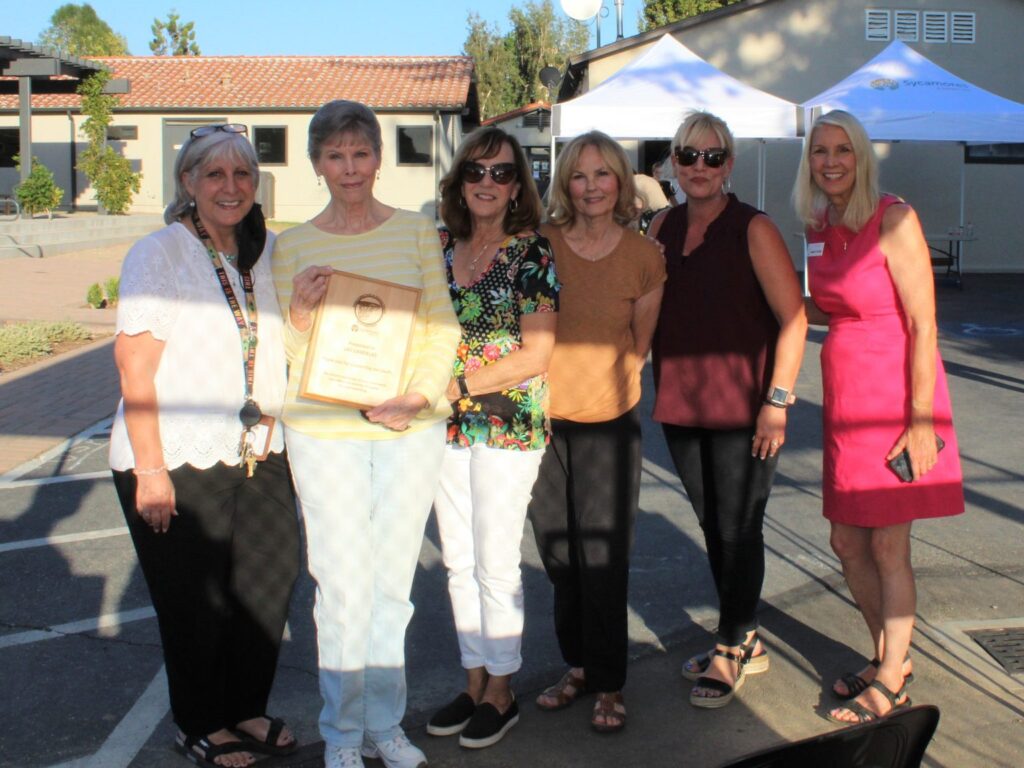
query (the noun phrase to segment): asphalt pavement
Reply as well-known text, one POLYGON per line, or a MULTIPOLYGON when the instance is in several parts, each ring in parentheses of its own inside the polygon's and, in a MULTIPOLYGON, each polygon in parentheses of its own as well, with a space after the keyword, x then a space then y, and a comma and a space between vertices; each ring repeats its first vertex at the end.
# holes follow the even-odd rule
MULTIPOLYGON (((845 588, 820 513, 820 330, 812 330, 765 530, 768 561, 762 620, 772 670, 749 680, 733 703, 721 711, 700 711, 687 704, 689 684, 678 675, 683 658, 710 647, 714 597, 698 528, 655 425, 646 420, 644 472, 630 589, 631 664, 625 694, 629 720, 624 733, 605 737, 589 730, 589 699, 556 713, 540 713, 531 701, 564 671, 551 630, 551 594, 527 526, 523 540, 526 616, 523 671, 513 681, 522 709, 521 721, 499 745, 480 751, 460 750, 455 738, 429 738, 422 727, 434 710, 458 692, 462 677, 435 525, 428 526, 413 594, 416 609, 407 640, 408 732, 437 768, 496 768, 500 766, 714 766, 759 748, 835 729, 822 715, 835 704, 827 690, 839 673, 859 668, 870 653, 867 635, 845 588)), ((117 392, 108 341, 0 378, 0 445, 19 444, 0 471, 0 766, 170 768, 186 764, 171 748, 173 737, 155 621, 106 469, 107 432, 117 392)), ((909 691, 914 703, 937 704, 943 715, 923 765, 950 767, 1024 765, 1024 669, 1002 666, 971 636, 986 631, 1010 629, 1010 654, 1020 662, 1024 636, 1024 439, 1024 305, 1024 276, 968 275, 963 291, 938 283, 940 344, 946 361, 964 470, 968 511, 961 517, 915 523, 913 541, 919 600, 913 654, 917 681, 909 691)), ((262 766, 319 766, 317 668, 310 579, 302 577, 294 598, 271 711, 287 719, 305 746, 289 758, 260 761, 262 766)), ((53 320, 85 298, 72 287, 32 301, 28 287, 11 290, 6 260, 0 262, 0 319, 19 319, 46 300, 53 320)), ((46 284, 46 271, 74 268, 56 257, 20 267, 46 284)))

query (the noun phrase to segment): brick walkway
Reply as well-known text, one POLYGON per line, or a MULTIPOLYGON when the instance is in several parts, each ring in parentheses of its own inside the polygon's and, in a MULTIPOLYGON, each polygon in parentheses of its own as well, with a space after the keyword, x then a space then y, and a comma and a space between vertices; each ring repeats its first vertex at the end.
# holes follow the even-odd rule
MULTIPOLYGON (((109 337, 61 355, 12 372, 0 374, 0 476, 36 457, 114 413, 119 396, 118 376, 112 358, 113 338, 109 337)), ((113 310, 94 310, 85 306, 85 294, 89 285, 119 274, 121 261, 130 243, 99 249, 92 249, 40 259, 20 258, 0 259, 0 321, 31 320, 73 320, 108 334, 113 331, 116 315, 113 310)))

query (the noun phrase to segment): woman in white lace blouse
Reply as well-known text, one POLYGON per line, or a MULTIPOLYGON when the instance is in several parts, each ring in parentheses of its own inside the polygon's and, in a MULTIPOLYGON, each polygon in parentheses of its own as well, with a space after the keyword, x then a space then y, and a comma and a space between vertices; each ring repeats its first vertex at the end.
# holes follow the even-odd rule
POLYGON ((256 157, 242 124, 197 127, 181 148, 175 164, 176 196, 164 215, 169 226, 135 243, 122 266, 115 351, 123 395, 112 430, 110 460, 116 488, 157 616, 163 645, 173 717, 179 729, 175 747, 199 764, 241 768, 253 764, 256 752, 279 754, 295 749, 295 738, 280 720, 265 715, 289 602, 299 565, 299 539, 295 505, 281 431, 274 423, 283 405, 286 377, 281 317, 269 265, 272 241, 254 198, 259 177, 256 157))

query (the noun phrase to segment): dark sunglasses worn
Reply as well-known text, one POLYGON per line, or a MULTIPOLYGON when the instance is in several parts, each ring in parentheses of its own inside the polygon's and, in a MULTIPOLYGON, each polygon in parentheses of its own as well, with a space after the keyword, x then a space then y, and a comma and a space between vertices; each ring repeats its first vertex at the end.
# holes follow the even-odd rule
POLYGON ((696 164, 698 158, 703 157, 705 165, 710 168, 718 168, 724 165, 728 157, 728 150, 724 148, 712 148, 704 150, 698 150, 689 146, 684 147, 676 147, 674 151, 675 158, 680 165, 688 167, 696 164))
POLYGON ((463 164, 462 173, 464 181, 471 183, 479 183, 488 174, 495 183, 501 185, 507 185, 517 178, 517 171, 515 163, 499 163, 486 167, 474 161, 470 161, 463 164))
POLYGON ((219 131, 235 134, 247 134, 247 127, 243 124, 231 123, 225 124, 214 124, 201 126, 191 130, 190 134, 191 138, 195 139, 211 135, 219 131))

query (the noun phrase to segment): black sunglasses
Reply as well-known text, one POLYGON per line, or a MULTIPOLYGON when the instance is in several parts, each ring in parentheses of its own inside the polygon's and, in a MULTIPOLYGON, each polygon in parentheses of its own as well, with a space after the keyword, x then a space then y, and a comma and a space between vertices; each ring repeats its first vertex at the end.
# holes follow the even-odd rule
POLYGON ((235 134, 247 134, 247 127, 243 124, 231 123, 225 124, 217 124, 201 126, 191 130, 190 134, 191 138, 195 139, 211 135, 219 131, 235 134))
POLYGON ((684 147, 676 147, 674 151, 675 158, 680 165, 688 167, 696 164, 698 158, 703 157, 705 165, 710 168, 718 168, 724 165, 729 155, 728 150, 724 148, 714 148, 702 150, 698 150, 689 146, 684 147))
POLYGON ((506 185, 512 182, 517 176, 517 169, 515 163, 499 163, 486 167, 474 161, 468 161, 463 164, 462 172, 464 181, 471 183, 479 183, 488 173, 495 184, 506 185))

